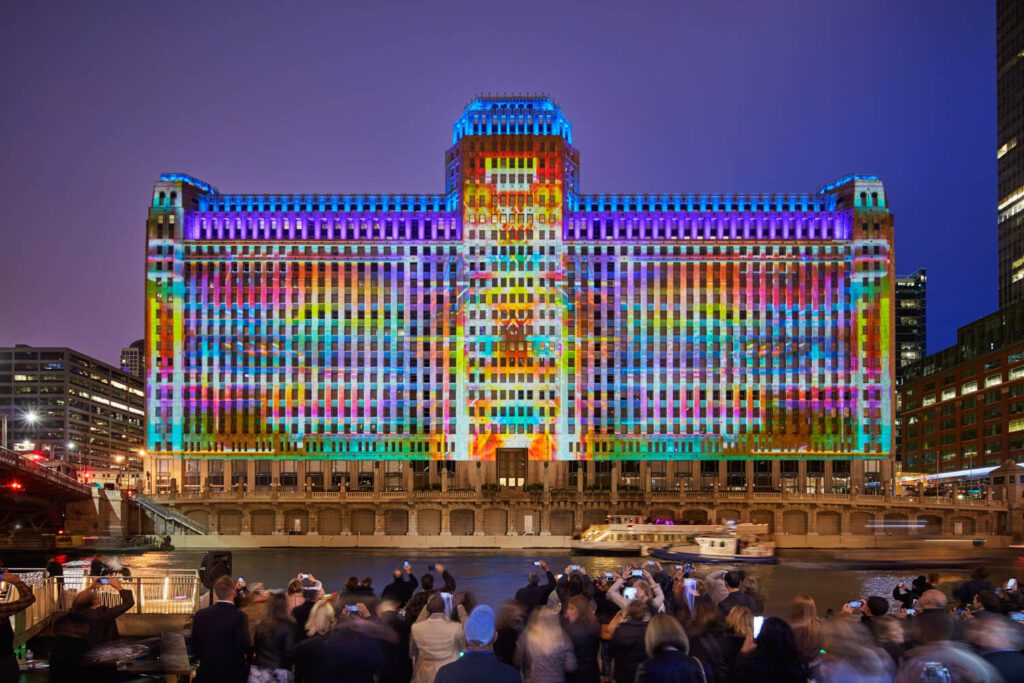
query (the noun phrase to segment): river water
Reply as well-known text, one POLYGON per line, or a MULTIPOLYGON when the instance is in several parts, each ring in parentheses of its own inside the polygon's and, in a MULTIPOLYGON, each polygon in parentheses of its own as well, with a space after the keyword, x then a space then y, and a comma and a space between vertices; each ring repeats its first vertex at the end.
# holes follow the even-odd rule
MULTIPOLYGON (((621 568, 631 558, 540 554, 535 551, 443 551, 431 552, 334 549, 264 549, 233 551, 233 571, 251 583, 259 581, 271 588, 283 588, 299 572, 311 573, 321 580, 328 591, 340 590, 349 576, 372 577, 377 594, 391 578, 391 572, 406 559, 413 564, 415 575, 422 575, 430 563, 443 563, 457 580, 459 590, 473 591, 479 601, 498 606, 524 584, 535 560, 545 559, 557 575, 572 562, 582 564, 590 573, 621 568)), ((778 565, 766 566, 750 565, 745 570, 759 578, 766 600, 766 614, 786 617, 794 594, 805 592, 813 596, 822 615, 828 607, 837 610, 848 600, 872 595, 891 596, 892 588, 899 582, 921 574, 938 574, 940 588, 948 592, 967 577, 969 570, 940 570, 924 567, 914 570, 887 571, 850 569, 816 559, 813 554, 788 551, 778 565)), ((195 551, 150 552, 121 558, 131 568, 198 568, 203 553, 195 551)), ((1014 565, 1016 554, 1004 553, 987 562, 993 583, 1002 583, 1022 570, 1014 565)), ((701 576, 714 571, 715 567, 697 564, 696 571, 701 576)), ((964 556, 973 552, 965 547, 964 556)))

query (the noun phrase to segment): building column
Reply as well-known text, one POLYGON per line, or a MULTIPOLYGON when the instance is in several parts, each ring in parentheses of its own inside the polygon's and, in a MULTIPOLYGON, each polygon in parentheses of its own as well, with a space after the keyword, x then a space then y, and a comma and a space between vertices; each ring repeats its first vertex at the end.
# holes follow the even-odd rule
POLYGON ((271 489, 274 493, 280 488, 280 460, 275 457, 271 459, 271 489))
POLYGON ((650 493, 651 489, 651 472, 650 463, 646 461, 642 461, 640 465, 640 475, 642 480, 641 485, 641 490, 645 493, 650 493))
POLYGON ((612 464, 612 468, 610 478, 610 493, 613 500, 617 497, 619 481, 619 477, 621 476, 621 463, 615 460, 612 464))
POLYGON ((209 482, 209 462, 207 458, 204 457, 199 459, 199 469, 200 491, 204 494, 208 493, 210 489, 209 482))
POLYGON ((773 490, 782 491, 781 472, 781 462, 774 458, 771 462, 771 485, 773 490))
POLYGON ((245 491, 252 491, 255 489, 256 473, 256 463, 255 459, 248 459, 246 463, 246 482, 245 491))
POLYGON ((824 471, 823 488, 824 486, 823 492, 832 492, 832 484, 833 460, 826 460, 824 464, 825 468, 824 471))
POLYGON ((807 472, 806 461, 801 458, 798 462, 798 474, 797 478, 798 484, 798 494, 801 496, 805 495, 807 478, 807 472))
POLYGON ((414 488, 414 480, 411 462, 407 462, 403 468, 403 474, 402 478, 403 484, 403 490, 406 492, 411 492, 414 488))
POLYGON ((242 526, 241 535, 251 535, 251 510, 247 508, 243 508, 242 513, 242 526))
POLYGON ((477 461, 474 468, 472 468, 473 475, 473 486, 478 497, 481 495, 482 480, 483 476, 482 469, 482 462, 477 461))
MULTIPOLYGON (((374 535, 384 535, 385 531, 385 511, 377 507, 375 510, 375 524, 374 535)), ((376 486, 376 476, 375 478, 375 488, 376 486)))
POLYGON ((440 536, 451 536, 450 525, 451 520, 450 517, 450 508, 445 504, 441 509, 441 527, 440 536))
POLYGON ((806 511, 807 521, 807 529, 808 535, 817 535, 817 512, 814 508, 806 511))
POLYGON ((319 509, 312 506, 307 506, 307 520, 308 518, 306 533, 309 534, 318 534, 319 532, 318 526, 319 516, 319 509))
POLYGON ((538 532, 540 536, 551 536, 550 527, 550 505, 545 504, 541 507, 539 525, 540 530, 538 532))
POLYGON ((301 494, 308 494, 310 490, 307 485, 306 476, 306 461, 300 459, 295 461, 296 465, 297 492, 301 494))
POLYGON ((449 478, 446 471, 442 470, 440 474, 435 475, 431 475, 440 477, 441 492, 446 494, 449 489, 449 478))
POLYGON ((588 470, 590 469, 587 465, 587 461, 582 461, 578 463, 580 468, 587 468, 585 469, 577 469, 577 479, 576 484, 577 494, 582 494, 584 487, 584 481, 589 474, 588 470))
POLYGON ((485 535, 483 528, 483 510, 478 507, 474 507, 474 536, 481 536, 485 535))
POLYGON ((542 469, 542 476, 543 492, 547 494, 549 490, 549 463, 544 461, 542 469))
POLYGON ((746 490, 748 496, 752 495, 754 488, 754 461, 749 459, 744 461, 744 467, 746 490))
POLYGON ((285 520, 284 511, 281 507, 277 507, 275 511, 275 528, 274 533, 279 535, 285 533, 285 520))
POLYGON ((418 530, 417 505, 410 505, 407 515, 408 515, 408 522, 407 535, 412 536, 418 536, 418 530))
POLYGON ((860 460, 855 459, 851 461, 851 472, 850 476, 851 482, 851 493, 855 495, 864 493, 864 463, 860 460))
POLYGON ((515 505, 508 505, 506 508, 507 521, 506 530, 506 536, 513 536, 517 535, 515 519, 516 521, 517 511, 515 505))
POLYGON ((841 522, 840 535, 849 534, 851 533, 851 512, 849 507, 844 507, 841 513, 841 522))
POLYGON ((347 536, 352 535, 351 524, 351 513, 349 508, 346 506, 341 508, 341 530, 339 535, 347 536))

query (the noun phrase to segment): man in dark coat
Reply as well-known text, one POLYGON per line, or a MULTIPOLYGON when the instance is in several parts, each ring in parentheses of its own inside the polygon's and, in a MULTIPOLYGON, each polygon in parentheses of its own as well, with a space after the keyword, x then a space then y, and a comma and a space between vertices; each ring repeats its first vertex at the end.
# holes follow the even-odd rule
POLYGON ((517 591, 514 598, 524 605, 528 613, 532 612, 535 608, 543 606, 547 603, 550 593, 555 589, 556 580, 545 561, 540 561, 540 567, 545 573, 547 581, 545 585, 540 585, 538 572, 533 571, 528 574, 528 584, 517 591))
POLYGON ((758 608, 755 600, 750 594, 740 589, 746 574, 740 570, 730 570, 724 574, 724 581, 728 592, 726 596, 718 605, 719 611, 723 618, 727 617, 732 608, 736 606, 745 606, 754 614, 758 614, 758 608))
POLYGON ((412 568, 410 564, 405 563, 402 568, 396 568, 393 572, 393 581, 385 586, 382 592, 381 599, 395 601, 399 607, 404 607, 414 593, 419 584, 418 580, 412 573, 412 568))
MULTIPOLYGON (((406 619, 409 624, 415 623, 420 614, 433 594, 438 592, 434 587, 434 576, 429 573, 423 576, 420 581, 420 591, 409 600, 406 609, 406 619)), ((441 592, 454 593, 456 588, 456 583, 454 578, 442 564, 436 564, 434 568, 441 573, 444 583, 441 592)))
POLYGON ((235 580, 225 575, 217 579, 213 586, 214 604, 195 613, 191 637, 192 655, 199 660, 199 667, 195 679, 196 683, 244 683, 248 678, 248 667, 245 656, 250 646, 248 621, 244 613, 235 606, 236 590, 235 580))
POLYGON ((518 683, 522 680, 518 670, 498 659, 491 648, 496 637, 494 609, 487 605, 478 605, 467 618, 464 631, 467 648, 462 657, 440 668, 433 683, 476 683, 483 681, 490 683, 518 683))

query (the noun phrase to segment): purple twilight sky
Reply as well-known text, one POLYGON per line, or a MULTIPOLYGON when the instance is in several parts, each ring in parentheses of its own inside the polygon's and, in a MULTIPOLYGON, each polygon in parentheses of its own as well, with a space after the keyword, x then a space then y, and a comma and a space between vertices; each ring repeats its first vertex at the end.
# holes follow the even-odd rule
POLYGON ((452 123, 468 100, 480 93, 541 92, 553 96, 573 122, 584 191, 809 191, 853 170, 881 174, 896 218, 898 271, 929 268, 929 350, 953 343, 956 327, 996 308, 995 2, 756 0, 648 2, 344 2, 131 2, 16 2, 7 5, 0 27, 0 344, 66 345, 116 363, 120 347, 143 335, 144 223, 151 185, 161 171, 185 171, 234 192, 439 192, 452 123))

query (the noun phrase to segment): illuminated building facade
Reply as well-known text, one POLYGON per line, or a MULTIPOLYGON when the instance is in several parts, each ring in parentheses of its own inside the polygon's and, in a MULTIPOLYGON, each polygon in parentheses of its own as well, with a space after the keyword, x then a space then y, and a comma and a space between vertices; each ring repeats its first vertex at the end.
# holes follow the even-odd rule
MULTIPOLYGON (((446 160, 444 193, 432 195, 231 195, 184 174, 164 174, 154 187, 147 226, 147 347, 148 445, 157 481, 234 481, 234 472, 259 481, 262 462, 299 461, 326 489, 331 481, 359 481, 360 469, 338 461, 450 461, 496 462, 498 483, 518 485, 527 481, 527 463, 561 461, 770 461, 797 461, 869 461, 886 467, 892 453, 894 334, 893 224, 883 185, 875 175, 850 175, 809 194, 584 194, 571 124, 551 99, 528 97, 476 98, 456 121, 446 160)), ((275 483, 286 472, 275 463, 275 483)))

